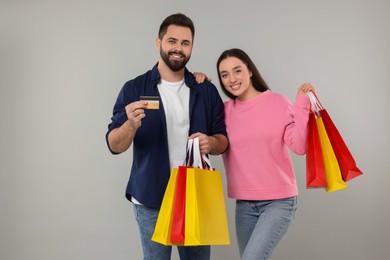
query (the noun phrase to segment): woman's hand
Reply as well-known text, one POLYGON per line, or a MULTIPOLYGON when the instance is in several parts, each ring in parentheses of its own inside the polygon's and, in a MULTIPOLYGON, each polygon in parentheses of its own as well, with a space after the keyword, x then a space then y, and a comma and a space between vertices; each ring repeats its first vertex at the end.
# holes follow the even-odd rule
POLYGON ((202 84, 205 80, 211 81, 211 78, 206 75, 206 74, 199 72, 194 72, 193 74, 198 84, 202 84))
POLYGON ((315 92, 315 90, 313 86, 309 83, 304 83, 299 87, 298 91, 298 95, 306 95, 308 91, 309 93, 311 90, 314 94, 315 92))

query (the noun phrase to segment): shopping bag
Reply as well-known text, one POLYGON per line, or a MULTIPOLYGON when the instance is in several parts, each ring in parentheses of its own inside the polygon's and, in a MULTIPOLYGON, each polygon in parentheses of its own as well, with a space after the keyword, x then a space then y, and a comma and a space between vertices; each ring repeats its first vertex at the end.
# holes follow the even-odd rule
POLYGON ((324 125, 321 117, 318 117, 316 120, 319 134, 324 163, 326 176, 327 186, 327 192, 331 192, 343 189, 348 187, 344 181, 343 181, 341 173, 338 162, 329 139, 324 125))
POLYGON ((170 239, 171 237, 172 215, 174 198, 177 179, 178 168, 173 168, 165 191, 162 203, 157 220, 153 235, 151 240, 159 243, 165 245, 173 245, 170 239))
POLYGON ((185 245, 190 245, 194 246, 201 245, 229 245, 230 243, 224 196, 220 171, 201 169, 197 168, 187 169, 186 211, 185 238, 185 245))
POLYGON ((317 124, 314 112, 310 112, 309 116, 308 129, 307 147, 306 158, 306 188, 326 187, 327 185, 325 171, 325 169, 319 136, 317 124))
POLYGON ((213 169, 209 160, 206 156, 200 154, 198 140, 194 139, 194 168, 187 168, 185 214, 185 246, 212 245, 226 245, 230 244, 225 202, 221 173, 213 169), (204 164, 208 165, 208 169, 202 169, 204 164))
POLYGON ((193 140, 192 139, 187 142, 186 158, 184 163, 183 161, 183 166, 179 166, 178 168, 173 168, 170 176, 156 223, 155 229, 151 240, 164 245, 183 245, 184 241, 185 211, 186 176, 186 171, 187 167, 191 167, 192 159, 193 140))
POLYGON ((177 173, 177 180, 176 184, 175 191, 173 206, 172 218, 171 233, 170 240, 174 243, 179 243, 184 244, 185 228, 185 209, 186 187, 186 176, 187 166, 179 166, 177 173))
POLYGON ((324 108, 320 112, 321 117, 322 117, 325 128, 334 151, 339 164, 340 168, 344 181, 348 181, 362 174, 362 171, 358 168, 354 159, 335 125, 334 124, 328 113, 324 108))
POLYGON ((313 96, 318 107, 319 113, 322 118, 324 125, 330 141, 338 162, 344 181, 348 181, 362 174, 362 171, 358 168, 354 159, 335 125, 329 115, 326 109, 324 109, 320 101, 314 92, 310 94, 313 96))
POLYGON ((330 192, 342 189, 347 188, 347 186, 342 177, 339 165, 335 154, 331 144, 325 127, 320 113, 323 109, 321 104, 313 92, 307 93, 311 103, 311 111, 315 116, 319 137, 322 154, 323 162, 325 170, 326 181, 327 185, 327 191, 330 192))

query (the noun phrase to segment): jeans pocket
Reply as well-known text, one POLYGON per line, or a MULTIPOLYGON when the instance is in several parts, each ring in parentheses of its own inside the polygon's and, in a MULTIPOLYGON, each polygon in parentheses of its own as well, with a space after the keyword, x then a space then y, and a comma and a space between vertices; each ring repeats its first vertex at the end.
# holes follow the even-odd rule
POLYGON ((287 199, 285 199, 285 201, 290 203, 291 209, 290 208, 291 219, 295 219, 297 208, 297 196, 292 197, 287 199))

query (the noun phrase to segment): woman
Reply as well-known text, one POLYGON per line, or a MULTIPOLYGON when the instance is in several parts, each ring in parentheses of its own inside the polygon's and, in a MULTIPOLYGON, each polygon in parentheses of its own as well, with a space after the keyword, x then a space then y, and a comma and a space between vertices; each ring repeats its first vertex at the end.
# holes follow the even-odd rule
POLYGON ((307 127, 310 103, 306 93, 314 90, 311 84, 306 83, 299 87, 294 106, 284 95, 272 92, 264 81, 256 67, 247 54, 239 49, 231 49, 223 52, 217 62, 218 77, 223 91, 231 100, 225 102, 225 122, 230 144, 228 150, 222 155, 227 175, 228 197, 236 199, 236 232, 241 259, 267 259, 286 233, 294 217, 297 206, 297 200, 298 190, 289 148, 297 154, 302 155, 306 153, 307 127))

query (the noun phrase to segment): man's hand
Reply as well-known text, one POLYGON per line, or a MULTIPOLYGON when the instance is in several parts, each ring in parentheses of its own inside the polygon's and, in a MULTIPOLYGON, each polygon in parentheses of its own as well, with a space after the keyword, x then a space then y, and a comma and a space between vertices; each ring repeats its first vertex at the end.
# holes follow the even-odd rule
POLYGON ((208 154, 217 155, 223 153, 226 149, 228 145, 228 141, 227 137, 221 134, 217 134, 213 136, 208 136, 202 133, 198 132, 194 134, 193 134, 188 138, 191 139, 198 137, 199 139, 200 152, 203 154, 208 154))
POLYGON ((146 109, 147 105, 147 101, 138 101, 131 103, 126 106, 125 109, 128 118, 128 122, 131 128, 137 129, 141 126, 141 122, 144 117, 145 119, 145 113, 144 109, 146 109))
POLYGON ((137 129, 141 126, 141 122, 144 117, 145 119, 145 110, 147 105, 147 101, 137 101, 126 105, 125 109, 128 119, 121 127, 113 129, 108 136, 108 140, 109 146, 112 151, 117 153, 121 153, 125 151, 129 148, 133 141, 137 129))

